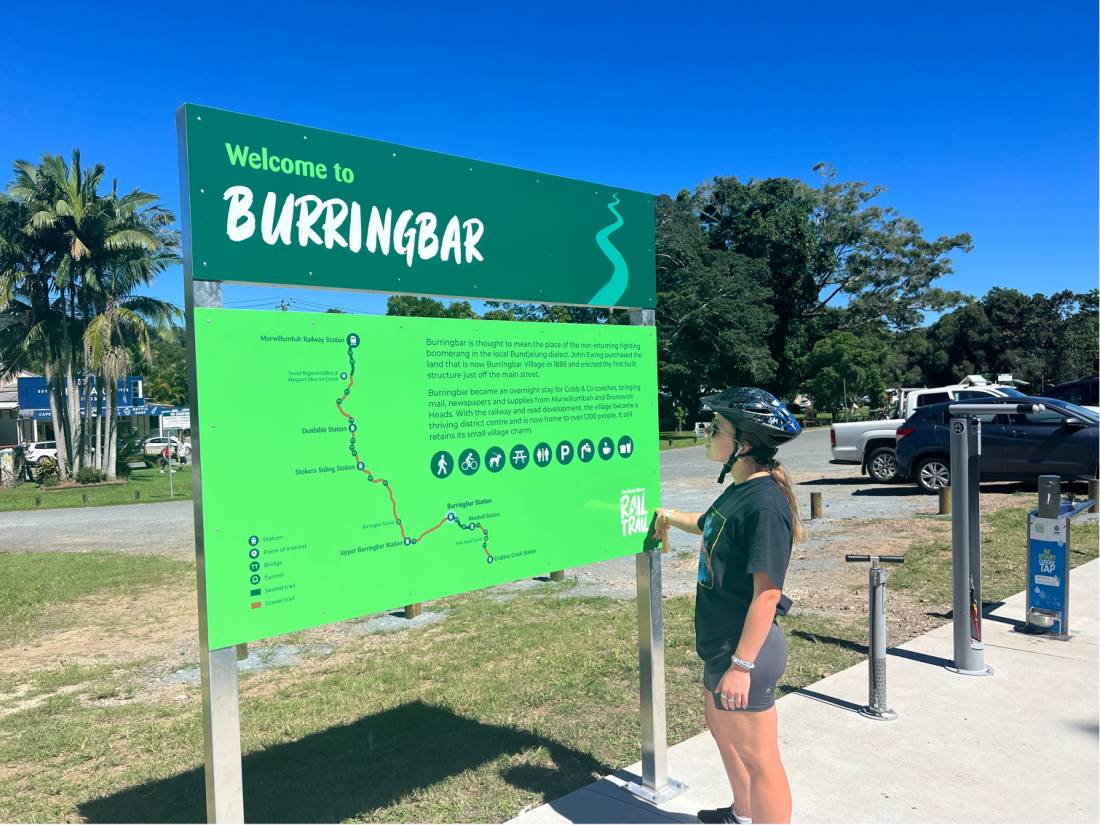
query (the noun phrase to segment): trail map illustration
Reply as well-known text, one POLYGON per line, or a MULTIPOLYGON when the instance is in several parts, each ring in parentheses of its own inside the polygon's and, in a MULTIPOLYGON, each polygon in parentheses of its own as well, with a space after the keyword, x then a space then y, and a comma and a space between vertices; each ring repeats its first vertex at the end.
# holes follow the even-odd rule
POLYGON ((197 385, 208 618, 211 648, 227 646, 638 552, 659 501, 655 344, 653 328, 195 309, 196 356, 205 365, 197 385))

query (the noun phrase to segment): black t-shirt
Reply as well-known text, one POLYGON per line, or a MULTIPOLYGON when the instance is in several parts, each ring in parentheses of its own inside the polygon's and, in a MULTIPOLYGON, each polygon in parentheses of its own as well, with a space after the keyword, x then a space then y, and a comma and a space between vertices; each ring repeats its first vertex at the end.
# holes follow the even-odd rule
POLYGON ((753 573, 765 573, 777 587, 782 588, 791 553, 792 533, 790 509, 786 498, 774 479, 767 476, 732 485, 720 495, 699 520, 698 525, 704 532, 699 561, 695 618, 697 653, 705 660, 735 653, 754 592, 753 573))

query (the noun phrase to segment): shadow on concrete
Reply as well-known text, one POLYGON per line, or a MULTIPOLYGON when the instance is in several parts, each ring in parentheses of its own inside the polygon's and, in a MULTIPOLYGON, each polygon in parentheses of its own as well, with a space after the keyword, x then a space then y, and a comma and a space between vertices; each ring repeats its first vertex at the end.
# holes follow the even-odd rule
POLYGON ((805 688, 799 688, 789 685, 780 685, 779 688, 785 693, 791 693, 801 695, 814 700, 828 704, 843 710, 858 713, 862 705, 835 697, 830 696, 805 688))
MULTIPOLYGON (((482 723, 453 713, 449 710, 416 701, 292 741, 243 756, 244 810, 248 822, 339 822, 384 808, 415 792, 501 757, 545 747, 555 764, 553 770, 516 766, 501 774, 512 784, 551 800, 590 783, 613 770, 591 755, 517 728, 482 723)), ((202 767, 79 804, 79 812, 87 822, 206 822, 204 779, 202 767)))
POLYGON ((928 654, 910 650, 898 648, 887 648, 888 655, 938 667, 944 667, 952 664, 951 660, 928 654))
POLYGON ((798 629, 793 629, 789 634, 812 642, 836 645, 845 649, 865 655, 869 652, 867 645, 850 640, 832 636, 813 633, 798 629))
POLYGON ((858 476, 856 477, 826 478, 814 479, 798 482, 795 486, 850 486, 872 484, 877 483, 866 476, 858 476))

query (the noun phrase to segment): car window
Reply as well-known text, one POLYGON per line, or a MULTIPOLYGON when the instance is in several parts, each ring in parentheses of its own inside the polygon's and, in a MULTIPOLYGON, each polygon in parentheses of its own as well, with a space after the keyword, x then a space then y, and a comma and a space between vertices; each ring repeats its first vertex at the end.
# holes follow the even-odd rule
POLYGON ((1100 415, 1091 410, 1073 403, 1068 402, 1064 402, 1062 406, 1066 409, 1069 414, 1079 418, 1090 423, 1096 423, 1100 422, 1100 415))
POLYGON ((1026 394, 1014 388, 1003 387, 999 388, 1001 393, 1005 396, 1010 397, 1026 397, 1026 394))
POLYGON ((1068 415, 1066 412, 1057 408, 1049 408, 1039 413, 1012 414, 1011 419, 1013 424, 1019 426, 1028 425, 1051 426, 1061 426, 1068 415))
POLYGON ((993 393, 987 391, 975 390, 959 390, 956 394, 956 400, 966 400, 978 398, 984 398, 993 397, 993 393))
POLYGON ((919 395, 917 399, 917 408, 922 407, 951 400, 947 392, 937 392, 919 395))

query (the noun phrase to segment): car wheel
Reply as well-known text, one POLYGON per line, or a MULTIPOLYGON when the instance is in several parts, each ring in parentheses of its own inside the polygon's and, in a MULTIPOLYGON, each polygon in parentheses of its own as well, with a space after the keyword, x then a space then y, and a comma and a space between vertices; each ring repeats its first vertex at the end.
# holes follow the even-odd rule
POLYGON ((936 493, 950 484, 950 473, 948 461, 941 457, 931 457, 921 460, 918 464, 914 474, 918 484, 925 493, 936 493))
POLYGON ((873 480, 882 483, 892 482, 898 475, 898 466, 895 450, 889 447, 881 447, 874 450, 868 458, 867 463, 868 473, 873 480))

